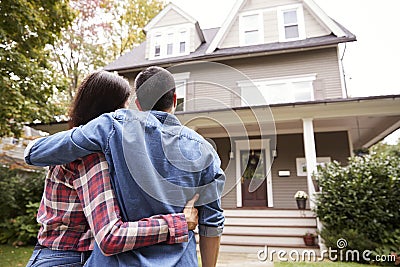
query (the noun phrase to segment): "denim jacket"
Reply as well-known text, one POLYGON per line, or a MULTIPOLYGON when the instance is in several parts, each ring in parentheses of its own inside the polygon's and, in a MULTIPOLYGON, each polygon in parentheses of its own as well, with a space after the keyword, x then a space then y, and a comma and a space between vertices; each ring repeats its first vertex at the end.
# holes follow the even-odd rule
MULTIPOLYGON (((39 139, 28 146, 25 152, 25 161, 30 165, 43 166, 67 163, 94 152, 103 151, 109 164, 113 187, 125 221, 134 221, 157 214, 177 213, 182 211, 184 204, 196 193, 200 193, 200 198, 195 204, 199 211, 199 234, 205 236, 218 236, 222 234, 224 218, 220 200, 225 180, 225 176, 220 167, 220 159, 210 144, 197 133, 182 125, 175 116, 164 112, 142 112, 124 109, 105 114, 80 127, 39 139)), ((134 250, 109 257, 103 256, 97 246, 88 262, 88 266, 197 266, 196 243, 193 232, 189 231, 189 242, 171 245, 159 244, 134 250)))

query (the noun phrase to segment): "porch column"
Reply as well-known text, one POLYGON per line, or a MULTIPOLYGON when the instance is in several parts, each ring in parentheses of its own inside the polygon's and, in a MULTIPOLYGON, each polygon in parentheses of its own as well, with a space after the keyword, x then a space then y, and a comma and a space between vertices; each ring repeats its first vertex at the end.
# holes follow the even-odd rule
POLYGON ((306 162, 307 174, 307 183, 310 200, 310 207, 311 209, 315 207, 315 195, 314 197, 315 190, 312 179, 312 174, 316 169, 317 164, 316 157, 316 151, 314 135, 313 122, 313 118, 303 118, 303 129, 304 149, 306 162))

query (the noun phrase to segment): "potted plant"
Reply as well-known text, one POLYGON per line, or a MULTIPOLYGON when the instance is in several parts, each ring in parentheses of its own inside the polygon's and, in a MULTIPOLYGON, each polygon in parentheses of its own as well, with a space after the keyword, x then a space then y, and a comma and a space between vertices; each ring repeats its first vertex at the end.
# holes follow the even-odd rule
POLYGON ((294 197, 296 200, 298 209, 300 209, 304 210, 306 207, 306 201, 308 198, 308 194, 306 192, 302 191, 297 191, 294 197))
POLYGON ((315 233, 311 233, 307 231, 303 237, 304 242, 306 246, 315 246, 315 239, 317 235, 315 233))

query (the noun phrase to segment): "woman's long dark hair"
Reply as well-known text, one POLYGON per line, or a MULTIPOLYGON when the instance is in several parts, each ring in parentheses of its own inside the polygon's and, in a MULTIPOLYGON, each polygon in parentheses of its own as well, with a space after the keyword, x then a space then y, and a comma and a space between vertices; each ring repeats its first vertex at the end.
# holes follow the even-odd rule
POLYGON ((69 113, 70 119, 69 124, 70 128, 86 124, 88 122, 104 113, 111 112, 124 107, 124 106, 130 95, 131 88, 128 82, 120 76, 104 71, 100 71, 91 74, 85 78, 79 87, 76 94, 69 113))

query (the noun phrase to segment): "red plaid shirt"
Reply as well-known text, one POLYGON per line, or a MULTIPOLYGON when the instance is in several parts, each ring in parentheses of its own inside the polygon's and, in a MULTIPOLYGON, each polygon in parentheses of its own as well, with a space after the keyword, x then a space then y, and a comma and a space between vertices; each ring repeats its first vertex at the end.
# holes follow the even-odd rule
POLYGON ((121 220, 120 211, 110 181, 110 176, 107 163, 103 154, 95 153, 65 165, 52 166, 46 179, 45 188, 38 214, 37 219, 41 226, 38 235, 38 242, 42 245, 55 250, 68 250, 83 251, 92 250, 95 240, 105 255, 110 255, 130 250, 136 248, 151 245, 165 241, 169 244, 187 242, 188 238, 187 224, 183 213, 178 214, 158 215, 135 222, 125 222, 121 220))

